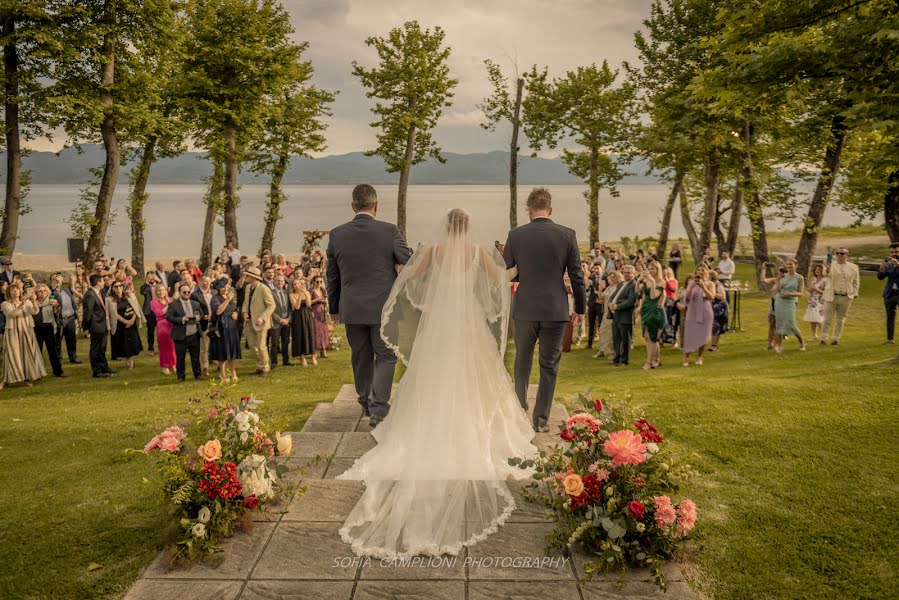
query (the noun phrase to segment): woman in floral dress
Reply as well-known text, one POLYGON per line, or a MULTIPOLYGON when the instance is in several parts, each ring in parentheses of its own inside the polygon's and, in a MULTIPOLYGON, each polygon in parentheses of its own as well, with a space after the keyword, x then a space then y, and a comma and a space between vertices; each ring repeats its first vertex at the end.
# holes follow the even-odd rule
POLYGON ((824 317, 824 303, 822 297, 826 282, 826 272, 823 264, 817 264, 814 268, 813 273, 808 282, 808 288, 809 296, 806 310, 802 319, 811 324, 811 329, 813 340, 818 340, 824 317))

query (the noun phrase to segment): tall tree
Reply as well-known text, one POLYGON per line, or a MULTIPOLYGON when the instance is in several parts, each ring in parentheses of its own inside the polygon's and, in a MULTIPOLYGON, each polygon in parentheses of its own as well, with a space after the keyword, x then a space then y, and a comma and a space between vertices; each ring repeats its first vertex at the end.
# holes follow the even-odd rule
POLYGON ((293 74, 286 80, 284 86, 268 99, 264 109, 263 126, 252 140, 248 157, 251 171, 270 175, 270 186, 264 219, 264 231, 260 244, 260 253, 273 248, 277 221, 281 218, 281 205, 286 199, 282 186, 282 180, 289 166, 291 155, 311 157, 310 153, 323 151, 326 147, 324 133, 326 126, 321 117, 332 115, 329 107, 337 95, 308 84, 314 70, 309 61, 299 61, 295 66, 293 74))
POLYGON ((224 161, 221 149, 210 150, 210 157, 213 164, 213 173, 206 179, 208 187, 204 200, 206 208, 199 260, 200 269, 205 271, 213 262, 213 245, 214 229, 217 217, 221 212, 223 205, 224 175, 224 161))
POLYGON ((239 245, 237 222, 237 175, 249 134, 261 128, 265 99, 279 91, 296 63, 302 47, 289 39, 293 31, 288 14, 280 3, 273 0, 191 0, 186 8, 187 36, 184 65, 181 82, 187 117, 195 134, 210 139, 220 140, 224 147, 224 204, 223 211, 226 241, 239 245))
POLYGON ((514 100, 512 82, 507 80, 499 66, 488 58, 485 63, 493 92, 479 106, 486 118, 486 122, 481 123, 481 127, 488 131, 493 131, 500 122, 508 122, 511 127, 510 152, 510 172, 509 181, 510 193, 509 216, 510 228, 517 228, 517 191, 518 155, 520 149, 518 143, 522 120, 521 112, 525 79, 517 74, 517 68, 514 80, 514 100))
POLYGON ((524 129, 533 147, 538 150, 542 147, 555 148, 562 140, 571 140, 583 149, 578 151, 563 149, 562 158, 571 173, 584 180, 588 187, 584 194, 588 202, 590 242, 591 246, 599 241, 599 220, 598 197, 601 189, 608 189, 613 198, 619 195, 616 185, 624 177, 619 164, 627 160, 627 149, 634 139, 633 123, 637 120, 634 113, 635 90, 631 83, 624 82, 616 86, 618 71, 612 71, 605 60, 601 67, 592 65, 567 72, 565 77, 548 81, 548 69, 538 70, 535 65, 528 74, 528 94, 523 107, 528 117, 524 123, 524 129))
POLYGON ((53 16, 45 0, 3 0, 0 4, 0 43, 3 53, 3 68, 0 78, 5 131, 6 171, 5 201, 0 217, 2 221, 0 232, 0 252, 11 254, 15 248, 18 232, 19 216, 28 212, 24 192, 27 188, 27 174, 22 172, 22 138, 30 139, 43 134, 46 106, 45 87, 39 79, 47 72, 49 58, 62 50, 59 36, 54 35, 55 27, 53 16))
POLYGON ((429 156, 442 163, 446 162, 431 134, 444 109, 450 107, 454 89, 458 81, 450 77, 448 62, 451 49, 443 46, 445 34, 441 28, 423 30, 417 21, 409 21, 401 28, 393 28, 386 37, 368 37, 365 44, 375 48, 379 61, 376 67, 368 69, 353 61, 353 72, 368 90, 366 97, 378 99, 372 112, 378 117, 370 126, 379 129, 376 148, 365 153, 369 156, 379 155, 385 162, 389 173, 400 172, 397 225, 402 235, 406 236, 406 198, 412 165, 421 163, 429 156))

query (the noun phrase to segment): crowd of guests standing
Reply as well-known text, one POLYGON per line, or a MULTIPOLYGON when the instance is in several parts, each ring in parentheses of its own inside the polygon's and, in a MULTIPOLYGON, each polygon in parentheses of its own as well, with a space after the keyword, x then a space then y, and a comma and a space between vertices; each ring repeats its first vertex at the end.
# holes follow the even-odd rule
POLYGON ((137 271, 123 259, 113 262, 101 257, 88 269, 78 263, 67 284, 62 273, 51 274, 48 284, 39 283, 30 275, 16 271, 9 257, 0 257, 0 339, 3 343, 3 371, 0 388, 23 381, 26 386, 47 375, 42 354, 45 345, 53 376, 66 377, 62 364, 62 346, 64 341, 69 363, 80 364, 77 352, 79 333, 90 340, 89 356, 93 377, 106 378, 114 373, 108 361, 122 361, 127 369, 134 368, 134 358, 145 351, 157 355, 161 372, 185 381, 188 361, 194 379, 207 379, 212 364, 223 381, 238 381, 236 362, 247 348, 256 357, 256 374, 266 376, 279 365, 318 366, 318 358, 326 358, 332 339, 324 277, 326 259, 319 250, 291 265, 282 254, 262 253, 257 264, 228 243, 214 263, 203 272, 192 259, 174 261, 170 270, 159 260, 136 289, 137 271), (140 335, 145 326, 145 341, 140 335))

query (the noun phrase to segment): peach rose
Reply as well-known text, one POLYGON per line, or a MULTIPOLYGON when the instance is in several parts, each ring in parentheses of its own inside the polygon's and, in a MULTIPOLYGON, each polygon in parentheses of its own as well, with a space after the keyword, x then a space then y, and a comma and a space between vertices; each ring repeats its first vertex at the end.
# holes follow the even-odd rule
POLYGON ((289 454, 292 450, 292 438, 290 435, 286 435, 282 436, 280 432, 276 432, 277 448, 279 454, 284 455, 289 454))
POLYGON ((617 467, 626 464, 636 465, 645 461, 646 457, 645 453, 647 448, 646 444, 642 443, 641 437, 630 430, 624 430, 610 434, 608 440, 604 441, 603 448, 604 452, 612 459, 612 466, 617 467))
POLYGON ((573 497, 580 496, 584 490, 584 484, 582 478, 577 474, 570 474, 563 479, 562 484, 565 493, 573 497))
POLYGON ((205 461, 212 461, 222 459, 221 443, 216 439, 207 442, 198 448, 198 453, 205 461))

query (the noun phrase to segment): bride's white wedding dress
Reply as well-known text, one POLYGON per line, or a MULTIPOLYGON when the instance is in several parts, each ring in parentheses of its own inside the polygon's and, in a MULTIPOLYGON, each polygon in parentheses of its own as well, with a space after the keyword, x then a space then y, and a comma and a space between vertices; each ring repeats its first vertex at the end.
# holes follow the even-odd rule
POLYGON ((516 507, 504 479, 527 479, 533 472, 508 465, 509 457, 533 458, 537 454, 531 425, 520 406, 503 362, 511 292, 503 259, 492 245, 477 245, 472 239, 469 214, 459 208, 449 212, 436 242, 420 248, 401 272, 382 312, 382 336, 407 366, 386 419, 371 432, 378 444, 337 479, 365 481, 365 491, 339 532, 356 554, 385 558, 416 555, 458 554, 462 547, 476 543, 499 529, 516 507))

